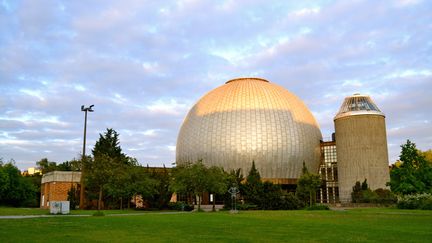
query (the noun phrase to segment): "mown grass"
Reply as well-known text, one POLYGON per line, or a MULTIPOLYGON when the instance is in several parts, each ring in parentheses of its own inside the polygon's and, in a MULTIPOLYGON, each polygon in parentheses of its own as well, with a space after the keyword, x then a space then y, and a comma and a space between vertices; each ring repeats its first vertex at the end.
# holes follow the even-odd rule
POLYGON ((32 208, 23 208, 5 207, 1 207, 0 205, 0 216, 15 215, 42 215, 50 213, 48 209, 32 208))
POLYGON ((98 241, 121 242, 284 242, 426 242, 432 242, 432 212, 390 209, 355 209, 343 211, 250 211, 231 214, 227 212, 209 213, 152 214, 118 216, 92 217, 71 217, 59 216, 47 218, 15 219, 0 219, 0 242, 79 242, 98 241))
MULTIPOLYGON (((18 215, 22 216, 27 215, 48 215, 50 214, 48 209, 32 208, 22 208, 4 207, 0 207, 0 216, 18 215)), ((126 209, 122 210, 101 210, 105 215, 120 214, 135 214, 151 212, 149 211, 138 210, 132 209, 126 209)), ((98 210, 71 210, 70 213, 72 215, 93 215, 98 210)))

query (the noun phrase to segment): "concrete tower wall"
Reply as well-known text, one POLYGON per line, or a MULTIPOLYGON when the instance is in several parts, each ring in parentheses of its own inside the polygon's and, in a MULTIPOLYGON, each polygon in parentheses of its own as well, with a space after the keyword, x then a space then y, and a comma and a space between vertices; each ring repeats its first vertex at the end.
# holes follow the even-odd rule
POLYGON ((341 202, 351 202, 351 196, 352 188, 357 181, 363 182, 366 178, 370 189, 374 190, 378 188, 386 188, 386 183, 390 180, 389 175, 388 156, 385 120, 384 115, 366 114, 360 115, 350 115, 335 119, 335 128, 338 164, 339 184, 339 193, 341 202))

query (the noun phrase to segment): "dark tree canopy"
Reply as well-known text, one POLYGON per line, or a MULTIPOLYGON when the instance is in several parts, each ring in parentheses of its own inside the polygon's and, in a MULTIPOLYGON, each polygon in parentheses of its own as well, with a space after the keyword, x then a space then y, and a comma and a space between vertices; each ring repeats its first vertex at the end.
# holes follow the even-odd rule
POLYGON ((5 163, 0 159, 0 205, 17 206, 29 206, 31 207, 38 206, 38 196, 37 198, 38 190, 37 185, 32 182, 38 182, 38 180, 34 181, 32 176, 26 177, 22 176, 20 171, 15 165, 13 161, 5 163))
POLYGON ((99 139, 96 143, 93 150, 92 151, 94 157, 102 156, 102 155, 119 161, 127 159, 126 158, 126 156, 122 151, 119 140, 119 135, 116 131, 111 128, 109 128, 103 135, 101 134, 99 135, 99 139))

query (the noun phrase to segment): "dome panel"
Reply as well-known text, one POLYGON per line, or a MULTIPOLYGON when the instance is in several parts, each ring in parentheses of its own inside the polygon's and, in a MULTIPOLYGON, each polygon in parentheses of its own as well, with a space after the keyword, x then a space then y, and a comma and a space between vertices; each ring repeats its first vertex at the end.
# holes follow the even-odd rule
POLYGON ((195 162, 202 159, 204 164, 221 166, 228 170, 241 168, 246 176, 254 160, 263 178, 298 178, 304 161, 310 170, 314 171, 318 169, 320 154, 319 142, 322 137, 317 123, 310 112, 300 99, 285 89, 266 80, 255 78, 243 78, 231 80, 206 94, 192 107, 185 119, 178 136, 176 152, 176 160, 178 164, 189 162, 195 162))

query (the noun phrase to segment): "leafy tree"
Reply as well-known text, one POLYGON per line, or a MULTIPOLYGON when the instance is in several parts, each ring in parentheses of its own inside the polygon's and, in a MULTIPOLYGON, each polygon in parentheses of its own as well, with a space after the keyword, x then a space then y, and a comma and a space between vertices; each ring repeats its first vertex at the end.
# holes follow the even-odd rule
POLYGON ((432 149, 431 149, 424 151, 420 151, 420 154, 425 157, 425 160, 430 164, 432 164, 432 149))
POLYGON ((203 193, 207 190, 209 186, 208 177, 208 173, 207 169, 202 162, 202 159, 197 162, 192 164, 188 164, 179 167, 174 170, 174 179, 172 184, 172 188, 175 192, 184 194, 191 195, 198 197, 198 210, 200 210, 201 206, 202 197, 203 193))
POLYGON ((405 195, 406 194, 432 192, 432 165, 426 161, 425 157, 416 149, 416 145, 409 140, 407 140, 406 144, 401 145, 402 151, 401 149, 400 159, 401 163, 399 167, 395 167, 391 169, 390 175, 390 179, 391 179, 389 184, 393 192, 405 195))
POLYGON ((217 167, 212 167, 208 168, 202 163, 202 159, 197 162, 192 164, 187 164, 176 167, 173 171, 173 179, 171 185, 171 189, 175 192, 180 194, 184 194, 189 196, 193 196, 198 198, 198 211, 201 207, 202 197, 204 192, 217 193, 222 193, 226 191, 226 180, 227 176, 222 169, 217 167))
POLYGON ((37 191, 31 180, 22 176, 19 169, 15 166, 13 161, 4 164, 0 158, 0 183, 1 181, 0 190, 0 204, 4 205, 17 206, 37 206, 38 203, 36 195, 37 191))
POLYGON ((224 194, 227 190, 228 189, 227 185, 228 175, 221 167, 211 166, 213 167, 208 168, 207 175, 208 173, 208 188, 207 186, 208 192, 213 194, 213 211, 215 211, 216 195, 224 194))
POLYGON ((171 176, 168 170, 164 164, 163 169, 159 170, 154 168, 151 169, 147 167, 146 170, 146 174, 149 174, 151 179, 153 179, 155 187, 152 194, 148 198, 149 207, 162 209, 163 208, 168 208, 170 200, 172 195, 172 191, 170 185, 171 176))
POLYGON ((316 174, 313 174, 308 171, 306 166, 304 162, 303 163, 302 174, 297 183, 296 195, 302 200, 306 201, 306 199, 309 203, 309 207, 310 206, 315 203, 316 199, 316 193, 317 191, 320 187, 322 182, 320 176, 316 174))
POLYGON ((93 163, 90 164, 86 170, 88 172, 85 174, 86 178, 86 184, 89 188, 93 187, 97 189, 98 195, 98 210, 100 210, 102 206, 101 204, 102 202, 103 191, 104 187, 114 175, 114 169, 116 166, 115 160, 104 154, 98 154, 98 156, 94 158, 93 163))

